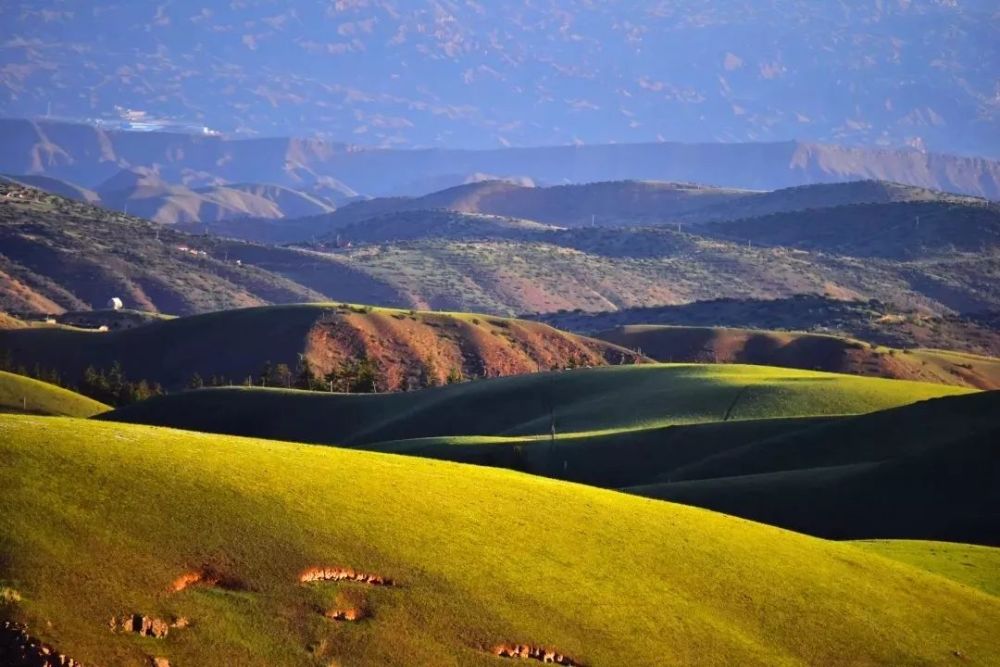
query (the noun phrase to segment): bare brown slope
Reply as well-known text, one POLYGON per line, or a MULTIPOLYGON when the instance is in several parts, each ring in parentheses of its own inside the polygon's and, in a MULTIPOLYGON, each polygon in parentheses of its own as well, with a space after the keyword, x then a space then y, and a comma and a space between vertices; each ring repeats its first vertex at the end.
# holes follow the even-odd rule
POLYGON ((659 361, 674 362, 743 363, 834 372, 858 375, 922 381, 984 389, 1000 389, 1000 359, 933 350, 901 350, 877 347, 847 338, 817 334, 722 328, 630 325, 595 334, 597 338, 638 351, 659 361))
POLYGON ((466 378, 505 376, 574 365, 636 363, 640 356, 609 343, 562 332, 540 323, 476 315, 394 310, 332 304, 302 304, 224 311, 163 321, 127 330, 98 333, 60 328, 40 328, 0 331, 0 350, 9 351, 15 363, 59 370, 63 377, 76 379, 88 365, 107 366, 117 360, 131 377, 142 377, 175 389, 185 386, 196 372, 207 380, 213 376, 240 384, 249 376, 258 376, 266 362, 288 364, 293 369, 302 355, 319 376, 335 369, 346 359, 365 355, 379 366, 378 390, 387 391, 443 383, 449 375, 466 378))

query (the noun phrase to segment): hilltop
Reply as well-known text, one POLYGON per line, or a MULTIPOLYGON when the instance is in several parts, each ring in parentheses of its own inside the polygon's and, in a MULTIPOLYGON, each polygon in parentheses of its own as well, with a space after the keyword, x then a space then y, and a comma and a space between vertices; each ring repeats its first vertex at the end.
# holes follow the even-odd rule
POLYGON ((858 339, 872 344, 898 348, 928 348, 960 351, 1000 358, 1000 322, 994 313, 973 313, 961 316, 953 315, 937 316, 877 300, 840 299, 810 294, 799 294, 789 298, 777 299, 747 299, 721 298, 678 305, 635 308, 593 313, 564 311, 531 316, 562 329, 588 334, 634 325, 658 325, 704 327, 724 327, 793 332, 812 332, 858 339))
POLYGON ((502 180, 488 180, 469 183, 419 196, 384 197, 354 202, 328 213, 286 223, 251 221, 241 229, 232 224, 227 230, 243 239, 241 232, 260 236, 263 228, 275 240, 293 242, 365 227, 369 222, 394 216, 414 219, 420 210, 430 218, 436 210, 528 220, 560 227, 628 227, 658 225, 697 225, 707 222, 757 217, 774 214, 853 205, 924 202, 983 208, 989 205, 985 200, 889 182, 873 180, 799 186, 766 192, 683 183, 632 180, 584 183, 549 187, 530 186, 502 180))
POLYGON ((36 188, 71 199, 126 213, 156 222, 175 225, 186 231, 215 231, 216 225, 233 219, 252 218, 275 219, 305 217, 333 211, 338 203, 348 201, 356 195, 352 194, 330 200, 323 196, 278 185, 258 184, 251 183, 190 187, 183 183, 169 183, 160 176, 158 170, 147 168, 132 168, 123 170, 91 189, 64 180, 38 175, 14 175, 0 176, 0 180, 36 188))
POLYGON ((856 257, 902 260, 924 259, 940 255, 966 253, 990 253, 1000 247, 1000 205, 978 202, 967 203, 910 201, 885 204, 861 204, 804 211, 778 213, 756 218, 713 223, 699 228, 698 233, 723 239, 748 241, 758 245, 779 246, 856 257))
POLYGON ((804 333, 709 327, 690 327, 655 325, 628 325, 594 334, 597 338, 634 350, 662 362, 738 363, 820 370, 848 374, 934 382, 985 389, 1000 389, 1000 359, 938 350, 884 348, 837 336, 804 333))
POLYGON ((501 647, 523 644, 560 654, 563 665, 793 662, 825 663, 849 656, 860 662, 940 662, 959 654, 987 664, 998 657, 993 631, 1000 620, 1000 604, 983 592, 852 546, 819 540, 700 510, 505 471, 359 452, 106 423, 0 416, 0 456, 16 465, 0 467, 0 484, 8 490, 0 517, 7 530, 0 579, 4 585, 3 613, 59 653, 89 664, 139 664, 155 655, 175 664, 301 665, 306 664, 495 664, 501 647), (127 631, 148 628, 149 637, 127 631))
POLYGON ((0 413, 19 413, 81 417, 90 417, 110 409, 108 406, 64 388, 24 376, 0 370, 0 413))
POLYGON ((335 394, 254 388, 219 388, 168 395, 119 409, 102 418, 212 432, 351 446, 399 440, 459 436, 523 436, 547 446, 553 427, 560 438, 572 439, 586 435, 617 437, 638 429, 655 436, 655 429, 665 426, 792 417, 812 417, 862 413, 901 405, 928 398, 970 393, 968 389, 934 384, 851 376, 799 370, 737 365, 647 364, 538 373, 457 384, 414 392, 372 395, 335 394))
MULTIPOLYGON (((611 344, 559 331, 541 323, 465 313, 440 313, 375 308, 345 304, 317 303, 240 309, 157 321, 140 326, 101 333, 63 327, 35 327, 0 332, 0 348, 11 355, 15 363, 57 370, 64 378, 79 378, 88 364, 105 369, 117 360, 130 376, 158 382, 168 389, 184 388, 197 373, 207 385, 214 377, 221 383, 243 384, 251 375, 258 384, 265 365, 284 364, 293 375, 300 373, 304 361, 321 385, 323 376, 339 370, 349 360, 363 358, 372 364, 378 391, 409 389, 453 381, 527 373, 569 366, 638 363, 643 357, 611 344)), ((295 382, 294 377, 264 382, 295 382)))
POLYGON ((474 213, 531 220, 546 224, 568 227, 599 226, 623 226, 662 223, 685 218, 707 207, 730 201, 740 202, 754 193, 733 189, 678 183, 647 181, 600 182, 550 187, 530 187, 506 181, 493 180, 466 184, 417 197, 380 198, 352 203, 331 214, 315 218, 316 225, 331 228, 340 228, 378 216, 407 211, 431 211, 444 209, 461 213, 474 213))

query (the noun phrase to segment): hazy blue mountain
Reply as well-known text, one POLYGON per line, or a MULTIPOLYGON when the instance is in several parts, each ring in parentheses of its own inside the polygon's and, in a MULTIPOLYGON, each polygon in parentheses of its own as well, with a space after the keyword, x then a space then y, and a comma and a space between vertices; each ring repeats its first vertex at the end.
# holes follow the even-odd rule
POLYGON ((48 176, 92 188, 109 189, 116 178, 135 179, 135 173, 164 185, 199 188, 248 183, 275 184, 306 192, 338 206, 357 196, 420 195, 458 185, 481 182, 485 175, 496 175, 520 184, 552 185, 620 180, 650 180, 709 184, 729 188, 768 190, 811 184, 871 179, 995 199, 1000 198, 1000 161, 986 158, 955 156, 904 149, 891 150, 793 142, 761 143, 652 143, 469 150, 451 149, 374 149, 315 139, 208 136, 157 131, 143 132, 113 130, 61 122, 0 119, 0 173, 48 176))
POLYGON ((61 0, 8 0, 0 6, 0 116, 123 119, 139 127, 209 128, 260 135, 322 136, 366 145, 488 148, 504 145, 673 141, 789 141, 924 147, 933 151, 1000 157, 1000 108, 996 74, 1000 69, 1000 15, 994 0, 770 0, 677 0, 673 1, 507 0, 486 3, 460 0, 196 1, 67 3, 61 0))

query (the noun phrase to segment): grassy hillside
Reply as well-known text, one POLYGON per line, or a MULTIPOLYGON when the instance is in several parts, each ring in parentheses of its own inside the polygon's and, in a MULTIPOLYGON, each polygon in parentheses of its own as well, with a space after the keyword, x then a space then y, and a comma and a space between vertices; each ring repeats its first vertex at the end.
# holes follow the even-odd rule
POLYGON ((0 182, 9 182, 41 190, 70 199, 95 204, 99 204, 101 196, 92 190, 60 179, 38 175, 0 175, 0 182))
POLYGON ((880 180, 861 180, 843 183, 822 183, 781 189, 769 192, 749 193, 743 197, 706 207, 696 212, 696 220, 702 222, 745 219, 783 213, 865 204, 879 204, 917 202, 934 202, 967 205, 981 205, 985 203, 984 199, 880 180))
POLYGON ((703 506, 812 534, 836 538, 893 537, 991 543, 1000 532, 995 518, 981 510, 994 502, 1000 473, 995 464, 996 415, 1000 392, 973 392, 937 385, 740 366, 643 366, 518 377, 392 396, 352 396, 242 389, 204 390, 165 397, 122 408, 99 418, 232 434, 349 445, 365 449, 512 469, 609 488, 629 487, 630 492, 703 506), (953 397, 907 405, 913 401, 935 396, 953 397))
POLYGON ((762 248, 701 238, 668 230, 631 230, 583 229, 554 233, 543 240, 478 239, 458 240, 436 238, 367 245, 324 253, 325 257, 396 288, 421 308, 480 311, 507 314, 569 310, 606 311, 654 304, 679 303, 725 296, 745 298, 778 298, 807 292, 843 298, 875 298, 933 312, 987 309, 1000 304, 1000 295, 986 278, 1000 272, 1000 261, 974 255, 925 266, 913 266, 884 261, 861 261, 775 248, 762 248))
POLYGON ((503 471, 336 449, 206 435, 128 425, 6 416, 1 418, 0 456, 15 463, 0 468, 0 484, 8 490, 0 514, 5 535, 0 580, 6 591, 0 611, 58 650, 88 664, 141 665, 155 655, 176 664, 309 665, 501 664, 490 649, 509 642, 557 650, 577 664, 828 664, 848 657, 858 663, 950 662, 958 655, 986 664, 1000 659, 994 631, 1000 620, 997 598, 849 545, 827 542, 695 509, 503 471), (299 583, 303 573, 314 567, 350 568, 392 579, 392 587, 343 582, 299 583), (109 630, 109 619, 126 614, 186 623, 159 639, 109 630), (184 573, 202 573, 218 582, 177 589, 184 573), (358 622, 331 620, 324 613, 358 611, 358 622))
POLYGON ((501 315, 578 309, 602 311, 719 297, 774 298, 807 292, 843 298, 875 298, 931 313, 970 312, 999 307, 1000 255, 988 248, 979 253, 931 253, 910 259, 861 259, 780 247, 747 246, 745 240, 723 241, 666 228, 582 228, 554 231, 523 222, 501 221, 456 215, 461 224, 442 224, 442 212, 409 214, 384 220, 370 230, 358 227, 359 242, 350 248, 332 248, 315 242, 308 248, 273 247, 191 235, 29 189, 18 189, 18 194, 0 200, 0 275, 0 306, 14 311, 53 312, 102 307, 112 295, 121 297, 129 308, 184 314, 242 306, 327 299, 425 309, 487 312, 501 315))
POLYGON ((883 461, 798 469, 641 486, 629 490, 640 495, 703 507, 806 533, 836 539, 851 539, 881 537, 931 539, 1000 545, 1000 520, 991 509, 1000 503, 1000 493, 997 489, 1000 429, 995 429, 955 442, 948 446, 883 461))
POLYGON ((992 595, 1000 597, 1000 548, 943 542, 907 540, 868 540, 855 542, 855 546, 879 555, 915 566, 983 591, 992 595))
POLYGON ((705 458, 662 471, 658 481, 629 489, 638 494, 697 505, 800 531, 832 538, 900 537, 996 544, 1000 529, 997 515, 988 509, 1000 502, 998 456, 1000 436, 995 418, 1000 404, 998 391, 932 401, 787 431, 710 453, 705 458))
POLYGON ((748 240, 761 245, 789 247, 857 257, 873 257, 904 260, 949 253, 995 252, 1000 245, 1000 206, 983 201, 968 203, 944 202, 897 202, 886 204, 869 204, 776 214, 762 217, 715 223, 699 229, 699 233, 731 240, 748 240))
POLYGON ((335 248, 346 243, 377 243, 407 241, 426 238, 445 239, 532 239, 544 232, 558 229, 549 225, 517 218, 442 210, 427 211, 404 211, 371 218, 336 230, 319 238, 319 242, 326 246, 335 248))
POLYGON ((364 274, 335 261, 321 261, 322 274, 307 254, 285 249, 265 248, 238 242, 218 242, 181 233, 159 225, 31 189, 0 183, 0 307, 16 312, 59 312, 103 307, 113 295, 122 298, 128 308, 182 314, 269 303, 317 300, 346 293, 384 301, 400 300, 396 292, 364 274), (290 277, 254 266, 251 257, 265 265, 281 258, 290 277))
POLYGON ((58 370, 65 378, 78 378, 89 364, 106 368, 117 360, 130 376, 155 381, 170 389, 184 388, 196 372, 207 383, 212 377, 242 385, 248 376, 259 376, 265 364, 287 364, 294 373, 301 357, 319 377, 338 369, 345 360, 365 356, 378 367, 377 388, 381 391, 415 388, 457 379, 502 376, 576 365, 635 363, 640 356, 611 344, 561 332, 541 323, 462 313, 440 313, 384 309, 344 304, 323 303, 276 306, 218 312, 150 323, 137 328, 99 333, 61 328, 40 328, 0 331, 0 350, 8 350, 16 363, 58 370))
POLYGON ((90 417, 110 409, 104 404, 58 386, 16 374, 0 371, 0 412, 8 412, 79 417, 90 417))
POLYGON ((595 334, 597 338, 635 350, 662 362, 741 363, 819 370, 858 375, 914 380, 986 389, 1000 389, 1000 359, 950 352, 930 350, 903 350, 873 346, 851 339, 828 335, 743 329, 652 325, 627 325, 595 334))
POLYGON ((112 419, 208 431, 300 441, 357 445, 383 441, 444 436, 549 436, 553 422, 558 436, 569 437, 662 427, 677 424, 785 417, 836 415, 874 411, 932 397, 967 393, 965 389, 940 385, 762 367, 733 365, 641 365, 553 372, 479 381, 420 391, 387 395, 353 395, 238 388, 204 390, 172 395, 123 408, 108 416, 112 419))
POLYGON ((679 305, 629 309, 592 313, 567 311, 533 316, 561 329, 589 334, 629 325, 662 325, 708 327, 726 327, 823 333, 849 337, 884 346, 900 348, 929 348, 965 351, 980 355, 1000 357, 1000 320, 996 312, 954 316, 938 316, 874 300, 847 300, 802 294, 782 299, 744 299, 722 298, 679 305))

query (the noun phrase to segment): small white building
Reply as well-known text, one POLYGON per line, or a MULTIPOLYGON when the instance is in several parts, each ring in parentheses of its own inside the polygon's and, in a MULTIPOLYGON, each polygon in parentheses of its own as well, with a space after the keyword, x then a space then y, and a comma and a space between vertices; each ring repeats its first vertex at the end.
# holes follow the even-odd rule
POLYGON ((117 311, 123 309, 123 301, 117 297, 113 297, 108 300, 107 304, 107 308, 113 310, 117 311))

